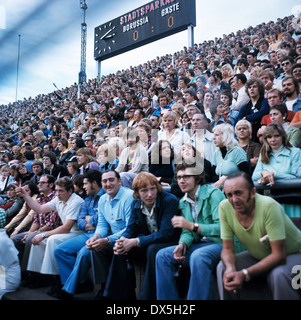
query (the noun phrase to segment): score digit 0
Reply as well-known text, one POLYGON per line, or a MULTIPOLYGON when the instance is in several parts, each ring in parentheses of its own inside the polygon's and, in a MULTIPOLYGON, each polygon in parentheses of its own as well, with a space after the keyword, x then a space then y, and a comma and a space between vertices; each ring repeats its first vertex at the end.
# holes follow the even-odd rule
POLYGON ((136 29, 133 33, 133 40, 136 41, 138 40, 138 36, 139 34, 137 30, 136 29))
POLYGON ((170 16, 168 19, 168 27, 171 28, 173 26, 174 22, 173 16, 170 16))

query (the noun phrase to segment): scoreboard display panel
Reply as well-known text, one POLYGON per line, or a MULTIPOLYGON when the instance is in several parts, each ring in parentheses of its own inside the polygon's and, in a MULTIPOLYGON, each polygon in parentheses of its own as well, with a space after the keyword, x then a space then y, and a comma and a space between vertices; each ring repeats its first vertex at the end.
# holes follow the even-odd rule
POLYGON ((155 0, 144 5, 121 16, 96 27, 94 33, 94 59, 102 61, 109 58, 149 43, 171 35, 184 30, 191 26, 196 26, 196 13, 195 0, 155 0))

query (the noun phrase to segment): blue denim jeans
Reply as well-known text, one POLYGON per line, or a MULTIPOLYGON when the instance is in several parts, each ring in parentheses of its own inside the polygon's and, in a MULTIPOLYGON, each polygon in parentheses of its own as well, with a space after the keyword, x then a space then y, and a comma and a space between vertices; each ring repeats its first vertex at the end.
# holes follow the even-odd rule
POLYGON ((84 233, 80 234, 80 235, 65 241, 58 246, 54 251, 54 254, 59 271, 62 284, 63 284, 63 289, 69 293, 73 294, 75 293, 77 284, 84 280, 87 276, 89 270, 91 266, 90 250, 86 248, 86 242, 89 238, 93 236, 93 232, 92 234, 84 233))
MULTIPOLYGON (((190 279, 187 300, 208 300, 213 299, 214 291, 213 271, 215 271, 217 265, 220 260, 220 257, 222 246, 216 243, 209 241, 202 241, 193 245, 186 251, 185 258, 184 267, 189 265, 190 269, 190 279)), ((157 300, 180 300, 175 277, 175 272, 178 270, 179 264, 174 258, 173 252, 176 246, 166 248, 162 249, 157 253, 156 262, 157 300)))

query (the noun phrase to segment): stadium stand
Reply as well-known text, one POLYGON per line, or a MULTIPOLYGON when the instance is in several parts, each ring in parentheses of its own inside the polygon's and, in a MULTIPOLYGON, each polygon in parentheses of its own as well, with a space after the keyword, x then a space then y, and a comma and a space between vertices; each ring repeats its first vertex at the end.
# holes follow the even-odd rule
MULTIPOLYGON (((258 192, 273 198, 284 208, 292 204, 301 210, 301 150, 287 141, 293 141, 292 134, 300 137, 301 91, 301 31, 294 28, 293 15, 243 29, 213 40, 208 40, 177 52, 158 57, 137 66, 98 78, 90 79, 79 85, 75 84, 55 91, 0 106, 0 168, 9 168, 0 172, 0 226, 5 229, 8 224, 7 234, 12 239, 21 232, 28 232, 36 218, 34 212, 25 204, 12 214, 6 214, 20 199, 19 195, 9 191, 11 184, 25 185, 28 180, 40 187, 39 181, 44 173, 52 175, 57 179, 67 175, 73 181, 76 194, 87 200, 83 176, 90 170, 102 171, 113 169, 120 173, 123 185, 129 186, 140 172, 148 171, 151 164, 153 173, 164 190, 180 199, 184 196, 175 179, 175 166, 182 161, 187 162, 192 159, 202 159, 206 182, 222 189, 224 178, 233 171, 247 171, 251 176, 262 161, 264 154, 259 152, 265 145, 265 133, 270 123, 276 123, 275 115, 270 112, 270 107, 284 102, 288 111, 279 125, 283 129, 287 150, 294 150, 295 159, 288 161, 282 144, 267 150, 280 160, 274 167, 266 164, 267 175, 253 181, 258 192), (227 141, 227 136, 219 145, 215 133, 221 124, 227 124, 233 135, 232 141, 227 141), (235 132, 235 125, 240 119, 241 129, 241 133, 235 132), (265 70, 270 71, 268 80, 265 75, 265 70), (167 146, 157 142, 167 140, 167 146), (271 177, 276 182, 271 184, 271 177)), ((44 287, 32 289, 23 286, 22 281, 18 290, 4 294, 3 300, 37 300, 56 299, 47 294, 49 283, 44 287)), ((140 264, 136 264, 137 295, 143 285, 144 267, 140 264)), ((98 287, 94 286, 90 291, 74 295, 75 299, 93 299, 98 287)), ((301 231, 301 215, 289 216, 301 231)), ((251 298, 267 299, 266 292, 251 294, 251 298)), ((217 290, 213 298, 218 299, 217 290)), ((41 227, 47 223, 40 221, 41 227)))

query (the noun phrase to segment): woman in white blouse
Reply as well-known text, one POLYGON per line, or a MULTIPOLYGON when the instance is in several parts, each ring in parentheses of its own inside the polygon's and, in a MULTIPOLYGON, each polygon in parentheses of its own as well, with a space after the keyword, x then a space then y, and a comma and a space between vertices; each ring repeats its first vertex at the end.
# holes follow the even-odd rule
POLYGON ((165 140, 169 141, 172 146, 175 153, 177 155, 180 151, 181 147, 183 143, 189 142, 190 137, 188 133, 180 130, 180 128, 178 128, 178 119, 176 113, 172 111, 167 111, 163 114, 162 121, 162 125, 163 129, 158 132, 158 140, 165 140))

